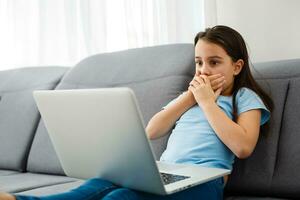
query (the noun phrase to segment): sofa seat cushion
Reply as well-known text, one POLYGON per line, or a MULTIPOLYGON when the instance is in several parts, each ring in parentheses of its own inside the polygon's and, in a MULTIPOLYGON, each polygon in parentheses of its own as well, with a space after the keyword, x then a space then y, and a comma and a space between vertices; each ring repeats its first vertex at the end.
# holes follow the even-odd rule
POLYGON ((13 174, 5 176, 1 176, 0 181, 0 191, 4 191, 8 192, 13 193, 29 190, 30 190, 41 187, 49 186, 57 184, 72 182, 76 181, 78 179, 71 178, 64 176, 57 176, 44 174, 24 173, 20 173, 16 174, 13 174))
POLYGON ((7 170, 0 170, 0 176, 7 176, 8 175, 21 173, 17 171, 7 170))
POLYGON ((51 195, 65 192, 78 187, 84 182, 83 180, 79 180, 77 181, 66 183, 61 183, 54 185, 43 187, 38 188, 22 192, 16 194, 27 195, 31 195, 40 196, 51 195))

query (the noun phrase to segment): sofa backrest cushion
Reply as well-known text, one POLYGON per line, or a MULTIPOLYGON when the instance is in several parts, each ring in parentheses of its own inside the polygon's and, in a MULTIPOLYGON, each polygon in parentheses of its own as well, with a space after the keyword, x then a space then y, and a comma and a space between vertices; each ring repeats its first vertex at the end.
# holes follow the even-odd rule
MULTIPOLYGON (((298 70, 298 76, 296 76, 289 81, 288 93, 287 93, 284 112, 282 113, 283 117, 281 124, 281 133, 278 139, 277 153, 276 162, 272 179, 271 190, 272 194, 279 196, 300 199, 300 175, 299 171, 300 167, 300 146, 298 143, 300 140, 300 73, 298 70)), ((300 62, 298 67, 300 70, 300 62)))
POLYGON ((300 161, 298 158, 300 154, 300 145, 296 142, 300 140, 300 89, 300 59, 291 60, 271 62, 255 64, 254 76, 267 92, 270 93, 275 105, 275 108, 270 121, 270 129, 267 131, 263 129, 260 135, 259 141, 253 154, 248 158, 244 160, 237 159, 228 183, 226 189, 227 195, 237 195, 276 196, 286 198, 292 197, 295 198, 300 198, 300 178, 297 170, 300 169, 300 161))
POLYGON ((17 170, 21 171, 25 170, 27 158, 34 134, 40 117, 32 95, 33 90, 44 89, 53 89, 57 84, 66 70, 66 68, 60 67, 31 67, 23 68, 12 70, 0 71, 0 169, 4 169, 17 170))
MULTIPOLYGON (((146 125, 150 118, 171 100, 187 89, 187 85, 194 75, 194 48, 192 44, 176 44, 172 45, 166 45, 134 49, 124 51, 94 55, 84 60, 79 63, 66 74, 56 89, 98 88, 107 87, 117 87, 124 86, 132 88, 135 93, 146 125)), ((41 121, 38 127, 32 149, 29 156, 28 165, 28 171, 63 174, 62 170, 52 146, 49 140, 47 132, 42 121, 41 121)), ((157 158, 158 158, 164 149, 166 144, 167 136, 163 138, 153 142, 153 149, 157 158)))

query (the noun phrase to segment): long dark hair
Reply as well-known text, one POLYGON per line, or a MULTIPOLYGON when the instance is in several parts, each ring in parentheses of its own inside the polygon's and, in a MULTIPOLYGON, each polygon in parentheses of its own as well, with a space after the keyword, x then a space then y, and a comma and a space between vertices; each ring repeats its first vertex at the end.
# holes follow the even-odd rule
POLYGON ((236 95, 240 88, 246 87, 254 91, 262 100, 270 112, 272 112, 274 106, 273 102, 271 98, 258 84, 254 79, 251 73, 249 65, 249 58, 247 49, 245 41, 239 33, 233 29, 229 27, 221 25, 219 25, 212 28, 206 28, 204 32, 199 32, 196 36, 194 40, 195 47, 199 39, 216 44, 222 47, 231 58, 235 62, 241 59, 245 62, 240 73, 236 76, 234 80, 232 97, 233 113, 233 121, 237 121, 237 114, 236 95))

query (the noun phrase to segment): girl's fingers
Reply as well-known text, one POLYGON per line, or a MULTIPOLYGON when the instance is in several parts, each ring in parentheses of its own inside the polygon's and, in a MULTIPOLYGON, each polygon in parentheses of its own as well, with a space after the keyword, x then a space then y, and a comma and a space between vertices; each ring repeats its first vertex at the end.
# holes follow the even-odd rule
POLYGON ((193 93, 194 93, 194 87, 193 86, 189 86, 188 89, 190 91, 193 93))
MULTIPOLYGON (((191 85, 195 87, 199 86, 201 84, 201 80, 196 80, 196 78, 192 80, 189 85, 191 85)), ((202 81, 203 83, 203 80, 202 81)))
POLYGON ((225 81, 224 77, 221 77, 211 82, 212 89, 215 90, 222 86, 223 84, 224 86, 225 81))
POLYGON ((223 76, 213 79, 211 78, 209 78, 211 83, 211 85, 215 85, 219 83, 220 82, 221 82, 226 78, 223 76))
POLYGON ((200 84, 204 84, 204 80, 200 77, 202 76, 197 76, 193 79, 196 81, 200 84))
POLYGON ((190 85, 194 85, 192 86, 196 87, 202 84, 206 84, 210 85, 213 90, 215 91, 219 88, 223 86, 225 82, 224 76, 220 74, 214 74, 216 75, 206 76, 207 75, 194 76, 193 80, 190 83, 190 85))
POLYGON ((204 75, 200 75, 200 76, 203 80, 205 84, 211 85, 210 81, 208 77, 209 76, 204 75))
POLYGON ((215 101, 221 93, 223 89, 222 87, 220 88, 218 88, 215 92, 215 101))
POLYGON ((213 86, 212 87, 212 88, 214 91, 218 89, 218 88, 222 88, 225 84, 226 81, 224 80, 221 82, 220 82, 217 84, 213 86))
POLYGON ((208 77, 210 81, 211 82, 223 76, 223 75, 219 73, 220 74, 216 74, 208 76, 208 77))

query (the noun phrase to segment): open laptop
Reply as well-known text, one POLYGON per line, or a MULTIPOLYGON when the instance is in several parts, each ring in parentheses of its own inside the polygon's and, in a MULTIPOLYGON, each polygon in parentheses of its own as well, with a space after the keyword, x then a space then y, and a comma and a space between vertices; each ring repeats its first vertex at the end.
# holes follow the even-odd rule
POLYGON ((66 175, 77 178, 86 179, 94 177, 100 177, 121 186, 129 188, 161 195, 173 193, 208 181, 225 175, 230 173, 230 170, 201 167, 196 165, 184 164, 173 164, 160 162, 156 161, 146 134, 145 129, 139 108, 134 94, 132 90, 128 88, 104 88, 100 89, 53 90, 34 91, 34 97, 56 152, 66 175))

